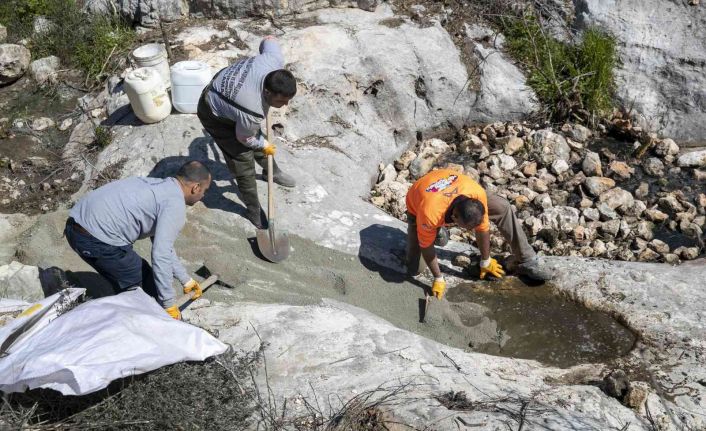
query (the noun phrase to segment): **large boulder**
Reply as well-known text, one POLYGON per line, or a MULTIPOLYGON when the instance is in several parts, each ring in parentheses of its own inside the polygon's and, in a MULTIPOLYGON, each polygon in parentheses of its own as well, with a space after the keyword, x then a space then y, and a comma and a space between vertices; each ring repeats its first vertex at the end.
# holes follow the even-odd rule
POLYGON ((29 67, 31 56, 30 51, 23 46, 14 44, 0 44, 0 85, 12 83, 22 77, 29 67))
POLYGON ((706 105, 702 102, 706 97, 706 33, 706 7, 690 5, 687 1, 641 0, 601 1, 573 0, 576 7, 576 26, 580 29, 596 26, 607 31, 615 37, 621 62, 616 71, 617 95, 625 106, 631 106, 649 128, 682 142, 703 142, 706 135, 706 105))
POLYGON ((57 71, 60 65, 60 59, 55 55, 32 61, 29 67, 30 73, 34 80, 41 85, 48 82, 55 83, 58 75, 57 71))

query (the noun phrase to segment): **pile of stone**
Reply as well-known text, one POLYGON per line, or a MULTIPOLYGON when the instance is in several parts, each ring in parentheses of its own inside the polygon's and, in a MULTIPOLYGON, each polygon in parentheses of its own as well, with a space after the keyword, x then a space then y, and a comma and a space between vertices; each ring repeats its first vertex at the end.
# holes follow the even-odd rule
MULTIPOLYGON (((475 179, 489 192, 497 194, 509 200, 524 223, 525 229, 534 248, 543 254, 599 257, 629 261, 661 261, 674 264, 699 257, 703 243, 702 236, 706 221, 706 198, 702 185, 706 180, 706 150, 679 155, 680 149, 673 140, 653 137, 653 146, 641 160, 629 156, 625 161, 605 147, 595 152, 588 148, 598 148, 591 130, 578 124, 566 124, 559 130, 536 128, 517 123, 496 123, 462 129, 451 144, 438 139, 422 141, 414 150, 405 151, 392 165, 381 164, 379 178, 371 194, 371 202, 396 217, 405 220, 405 194, 413 182, 434 168, 441 167, 453 168, 475 179), (668 188, 670 175, 684 177, 687 173, 696 187, 668 188), (656 232, 684 237, 688 246, 673 246, 655 237, 656 232)), ((472 233, 452 229, 452 237, 458 240, 471 240, 472 233)), ((492 235, 494 252, 501 252, 505 246, 499 235, 492 235)))

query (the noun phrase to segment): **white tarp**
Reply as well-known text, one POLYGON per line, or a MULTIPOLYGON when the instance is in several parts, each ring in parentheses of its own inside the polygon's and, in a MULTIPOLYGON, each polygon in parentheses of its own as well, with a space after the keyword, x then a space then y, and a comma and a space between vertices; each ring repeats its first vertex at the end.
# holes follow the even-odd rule
MULTIPOLYGON (((0 359, 0 390, 4 392, 19 392, 40 387, 54 389, 66 395, 82 395, 102 389, 115 379, 143 373, 171 364, 183 361, 199 361, 226 351, 227 346, 202 329, 173 319, 150 297, 139 288, 121 294, 89 301, 64 314, 48 312, 29 334, 20 339, 8 350, 10 354, 0 359)), ((19 324, 17 320, 32 317, 22 316, 0 329, 0 345, 12 329, 19 324)), ((56 294, 41 302, 50 303, 56 294)))

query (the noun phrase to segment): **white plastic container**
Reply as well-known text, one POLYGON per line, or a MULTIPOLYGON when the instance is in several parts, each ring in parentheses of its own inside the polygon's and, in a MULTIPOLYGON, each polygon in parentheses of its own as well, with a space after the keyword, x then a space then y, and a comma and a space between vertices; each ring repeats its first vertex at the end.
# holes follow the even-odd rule
POLYGON ((172 107, 160 74, 151 68, 139 68, 128 73, 124 82, 124 88, 130 102, 132 108, 137 117, 145 123, 153 123, 161 121, 169 115, 172 107))
POLYGON ((151 68, 158 72, 163 81, 165 88, 170 88, 170 70, 166 50, 163 44, 151 43, 152 44, 147 44, 133 50, 131 55, 138 68, 147 67, 151 68))
POLYGON ((172 98, 172 102, 176 110, 183 113, 196 113, 199 99, 203 90, 209 83, 212 78, 213 74, 209 65, 203 62, 197 61, 183 61, 175 64, 171 67, 172 98))

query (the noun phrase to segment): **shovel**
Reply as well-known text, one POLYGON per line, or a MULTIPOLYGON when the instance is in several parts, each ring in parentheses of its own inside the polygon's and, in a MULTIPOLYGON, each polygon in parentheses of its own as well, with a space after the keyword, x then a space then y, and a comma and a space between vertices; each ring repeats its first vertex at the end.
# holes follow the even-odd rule
MULTIPOLYGON (((275 225, 274 197, 273 176, 273 156, 268 154, 268 175, 268 229, 258 229, 256 234, 258 247, 263 256, 268 260, 274 263, 280 262, 286 259, 289 253, 289 242, 287 232, 275 232, 275 225)), ((271 125, 269 114, 266 121, 266 129, 267 141, 270 142, 271 125)))
MULTIPOLYGON (((193 300, 194 293, 193 291, 182 295, 176 299, 176 304, 181 311, 186 307, 187 303, 191 303, 189 302, 193 300)), ((204 293, 210 286, 214 284, 218 281, 218 277, 216 275, 212 275, 205 280, 200 283, 201 288, 204 293)))

